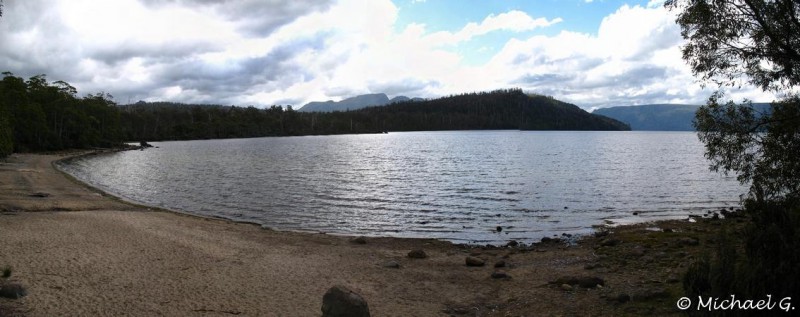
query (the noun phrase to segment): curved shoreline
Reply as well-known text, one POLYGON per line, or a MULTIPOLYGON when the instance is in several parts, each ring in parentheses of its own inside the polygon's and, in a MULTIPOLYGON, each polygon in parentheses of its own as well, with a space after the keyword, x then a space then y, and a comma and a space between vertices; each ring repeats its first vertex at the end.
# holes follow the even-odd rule
POLYGON ((135 149, 120 149, 122 150, 99 151, 92 151, 76 155, 69 156, 52 161, 51 164, 52 168, 60 173, 69 180, 77 184, 111 199, 124 203, 136 208, 140 208, 153 211, 168 212, 191 217, 196 217, 202 219, 226 221, 257 226, 266 229, 262 224, 254 222, 242 221, 220 217, 208 216, 195 213, 177 210, 161 207, 149 205, 119 196, 92 185, 76 177, 58 166, 59 163, 78 158, 111 153, 129 150, 137 150, 135 149))
POLYGON ((459 245, 431 239, 367 238, 365 244, 351 243, 348 237, 330 235, 266 230, 256 226, 214 218, 207 218, 132 205, 110 198, 75 182, 52 165, 62 155, 13 155, 8 162, 0 164, 0 266, 13 267, 11 280, 27 286, 29 295, 18 301, 0 299, 0 309, 10 306, 28 316, 77 315, 160 315, 237 314, 259 316, 319 316, 322 296, 329 287, 341 283, 365 297, 374 316, 525 315, 540 312, 556 315, 617 315, 644 305, 655 308, 656 315, 676 313, 672 297, 679 295, 679 284, 670 282, 680 275, 691 258, 697 257, 715 247, 704 236, 713 234, 714 224, 669 221, 616 228, 606 238, 586 237, 571 247, 559 242, 521 247, 480 247, 459 245), (591 275, 605 279, 605 288, 565 290, 550 283, 558 276, 591 275), (659 297, 623 304, 607 300, 622 292, 630 294, 652 290, 651 280, 660 281, 659 297), (464 261, 467 256, 479 257, 487 263, 481 267, 467 267, 464 261), (429 255, 424 259, 410 259, 406 253, 421 248, 429 255), (493 272, 503 270, 510 278, 491 278, 493 272), (686 237, 699 240, 696 245, 679 244, 686 237), (609 238, 621 241, 617 246, 601 246, 609 238), (670 232, 651 230, 647 227, 670 228, 670 232), (492 267, 503 260, 503 268, 492 267))

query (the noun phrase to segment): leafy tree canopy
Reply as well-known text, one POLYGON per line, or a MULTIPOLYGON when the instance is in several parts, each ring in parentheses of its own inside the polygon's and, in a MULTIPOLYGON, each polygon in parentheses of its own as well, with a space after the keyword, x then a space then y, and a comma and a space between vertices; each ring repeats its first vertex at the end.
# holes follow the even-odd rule
POLYGON ((788 0, 668 0, 665 5, 678 13, 677 21, 687 42, 682 48, 683 56, 694 72, 703 82, 711 82, 721 86, 736 86, 746 82, 785 96, 781 101, 773 103, 769 114, 757 114, 748 100, 740 105, 730 102, 721 102, 723 94, 719 92, 712 95, 707 104, 698 110, 694 123, 700 139, 706 146, 706 157, 712 161, 712 170, 734 171, 741 182, 751 184, 750 196, 758 201, 769 199, 798 198, 800 179, 800 123, 800 97, 796 94, 800 81, 800 2, 788 0))
POLYGON ((666 7, 678 12, 677 21, 687 42, 682 49, 683 57, 691 67, 695 75, 707 81, 722 85, 735 85, 744 80, 765 90, 781 90, 797 87, 800 82, 800 23, 798 17, 800 10, 800 2, 792 0, 667 0, 666 7))

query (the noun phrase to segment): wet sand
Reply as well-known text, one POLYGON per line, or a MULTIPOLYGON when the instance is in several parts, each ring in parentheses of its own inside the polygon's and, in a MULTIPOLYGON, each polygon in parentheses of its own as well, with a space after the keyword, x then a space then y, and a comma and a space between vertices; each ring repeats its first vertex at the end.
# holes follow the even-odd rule
MULTIPOLYGON (((242 315, 247 316, 319 316, 323 293, 333 285, 345 285, 365 297, 373 316, 502 316, 615 315, 621 312, 649 312, 614 300, 619 293, 653 289, 644 280, 660 282, 667 293, 654 303, 643 301, 660 312, 674 312, 675 276, 684 270, 688 259, 701 250, 669 247, 676 252, 661 255, 649 246, 644 254, 674 258, 655 265, 637 262, 642 253, 619 266, 608 258, 599 238, 589 238, 572 247, 559 242, 524 248, 484 248, 455 245, 446 242, 424 239, 367 238, 367 244, 350 243, 351 237, 266 230, 259 226, 191 216, 126 204, 76 182, 53 168, 51 163, 66 156, 17 154, 0 164, 0 267, 11 265, 14 271, 11 280, 27 287, 29 295, 19 300, 0 299, 0 306, 28 316, 85 316, 89 315, 178 316, 242 315), (573 290, 547 283, 561 276, 594 275, 605 279, 606 287, 573 290), (484 267, 466 267, 464 258, 470 254, 487 261, 484 267), (405 256, 412 249, 423 249, 429 256, 425 259, 412 259, 405 256), (503 269, 511 278, 491 278, 494 271, 503 269), (400 269, 384 267, 391 260, 400 264, 400 269), (503 259, 507 266, 498 270, 492 266, 503 259)), ((645 226, 632 226, 624 230, 641 230, 646 236, 645 226)), ((683 226, 677 222, 665 222, 660 225, 683 226)), ((637 245, 625 242, 619 250, 637 245)))

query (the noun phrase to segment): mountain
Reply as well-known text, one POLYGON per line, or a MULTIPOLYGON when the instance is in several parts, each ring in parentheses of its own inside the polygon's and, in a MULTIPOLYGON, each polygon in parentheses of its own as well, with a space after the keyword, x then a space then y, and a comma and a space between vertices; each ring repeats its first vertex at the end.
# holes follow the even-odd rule
MULTIPOLYGON (((629 124, 632 130, 667 131, 695 131, 692 123, 695 113, 700 106, 696 105, 660 104, 653 104, 651 105, 629 106, 623 106, 597 109, 592 113, 606 116, 629 124)), ((753 103, 753 107, 760 112, 764 112, 769 110, 769 103, 753 103)))
POLYGON ((311 102, 298 109, 298 111, 307 112, 324 112, 345 111, 356 110, 371 106, 380 106, 393 103, 425 100, 420 98, 411 98, 404 96, 398 96, 389 100, 387 95, 383 93, 378 93, 376 94, 369 94, 361 95, 349 98, 336 102, 331 100, 323 102, 311 102))
POLYGON ((629 124, 632 130, 673 131, 694 131, 692 121, 699 105, 658 104, 651 105, 631 106, 623 106, 597 109, 592 113, 606 116, 629 124))

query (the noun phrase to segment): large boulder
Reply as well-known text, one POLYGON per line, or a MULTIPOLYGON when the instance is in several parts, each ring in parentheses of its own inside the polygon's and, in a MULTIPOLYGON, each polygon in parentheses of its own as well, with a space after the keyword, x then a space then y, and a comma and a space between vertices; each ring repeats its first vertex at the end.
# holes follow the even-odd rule
POLYGON ((322 317, 369 317, 370 315, 367 302, 358 294, 343 286, 337 285, 328 290, 323 297, 322 313, 322 317))

